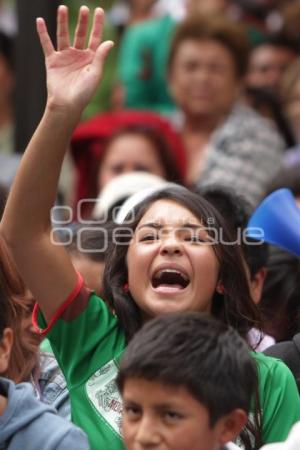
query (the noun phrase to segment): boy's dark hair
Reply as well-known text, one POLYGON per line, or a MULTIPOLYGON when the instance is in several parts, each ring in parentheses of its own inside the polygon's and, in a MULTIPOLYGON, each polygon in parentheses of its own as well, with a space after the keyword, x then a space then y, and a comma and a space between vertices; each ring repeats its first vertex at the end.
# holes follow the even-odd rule
POLYGON ((238 78, 242 78, 246 74, 248 66, 248 60, 250 49, 250 45, 246 33, 243 28, 236 23, 221 17, 208 18, 197 14, 192 15, 194 16, 189 17, 179 25, 174 35, 169 55, 168 66, 169 73, 171 71, 173 63, 179 47, 184 41, 191 40, 202 42, 207 41, 215 41, 227 49, 233 57, 236 75, 238 78))
MULTIPOLYGON (((239 228, 242 232, 246 229, 251 213, 252 208, 248 201, 243 196, 235 194, 236 193, 228 188, 220 186, 211 186, 200 191, 201 195, 217 209, 225 219, 232 231, 236 234, 239 228)), ((267 265, 268 255, 268 244, 264 243, 257 245, 250 245, 253 240, 247 236, 247 241, 241 240, 241 248, 250 272, 251 279, 253 279, 258 271, 267 265)))
POLYGON ((256 365, 249 352, 247 345, 234 329, 207 315, 191 312, 172 314, 159 317, 147 323, 135 336, 129 344, 124 354, 117 379, 118 389, 122 392, 127 378, 140 378, 168 385, 186 387, 190 394, 208 409, 211 427, 215 425, 218 419, 237 408, 241 408, 248 414, 251 400, 254 395, 257 381, 256 365))

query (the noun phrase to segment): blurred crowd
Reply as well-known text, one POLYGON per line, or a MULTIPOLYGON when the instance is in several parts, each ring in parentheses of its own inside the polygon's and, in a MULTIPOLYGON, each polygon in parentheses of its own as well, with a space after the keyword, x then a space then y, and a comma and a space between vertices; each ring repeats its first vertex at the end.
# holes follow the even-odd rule
MULTIPOLYGON (((106 38, 115 40, 116 45, 108 60, 102 85, 84 112, 82 124, 75 130, 69 153, 66 158, 60 192, 62 202, 73 207, 83 198, 96 198, 106 182, 113 177, 132 170, 143 170, 189 186, 205 186, 220 180, 247 197, 254 206, 262 199, 280 169, 293 169, 298 162, 299 124, 299 58, 300 34, 297 24, 300 17, 300 1, 213 0, 209 2, 202 0, 141 0, 105 2, 107 18, 104 34, 106 38)), ((10 185, 19 160, 14 144, 14 37, 18 31, 12 2, 2 2, 0 18, 6 26, 0 24, 1 35, 0 152, 1 164, 0 181, 6 188, 10 185)), ((75 28, 79 1, 69 1, 71 30, 75 28)), ((96 6, 97 1, 91 1, 91 6, 96 6)))
MULTIPOLYGON (((122 273, 122 281, 106 273, 106 241, 111 239, 114 224, 121 223, 133 207, 144 202, 146 206, 140 217, 147 213, 147 196, 164 187, 173 189, 176 183, 203 197, 224 217, 233 237, 238 240, 237 230, 245 230, 252 212, 267 196, 281 188, 289 188, 296 203, 300 208, 300 0, 108 0, 102 4, 106 14, 104 37, 116 43, 107 59, 101 85, 85 109, 72 134, 64 159, 51 220, 77 272, 81 274, 87 286, 107 301, 108 294, 115 299, 126 284, 122 267, 130 263, 125 253, 110 268, 122 273), (114 292, 114 282, 120 283, 114 292)), ((236 259, 239 268, 234 269, 235 256, 221 256, 228 266, 225 293, 231 289, 233 302, 235 292, 243 292, 243 287, 231 273, 245 270, 251 305, 260 312, 261 322, 250 321, 247 310, 237 302, 232 310, 220 313, 217 306, 212 306, 212 315, 232 325, 262 359, 267 355, 282 359, 289 367, 300 391, 300 274, 299 255, 266 243, 258 247, 242 243, 242 259, 236 259)), ((9 316, 15 338, 10 365, 1 374, 17 383, 26 381, 32 383, 37 398, 56 407, 61 416, 68 419, 73 415, 68 392, 68 368, 60 371, 61 362, 48 340, 33 332, 30 321, 34 300, 1 236, 0 244, 0 279, 12 301, 9 316)), ((15 39, 18 32, 14 3, 1 1, 0 6, 0 218, 22 157, 15 144, 15 39)), ((266 391, 271 384, 268 367, 264 385, 258 393, 264 406, 279 404, 281 417, 274 420, 263 419, 262 434, 251 447, 247 440, 235 442, 243 448, 258 449, 261 445, 285 440, 293 424, 300 419, 300 401, 291 408, 290 421, 283 419, 288 416, 289 403, 283 404, 284 389, 276 399, 266 391)), ((68 0, 70 31, 76 30, 79 0, 68 0)), ((129 310, 118 312, 118 303, 109 305, 123 326, 129 310)), ((118 383, 123 390, 122 378, 127 376, 126 361, 118 383)), ((87 5, 92 9, 100 4, 97 0, 90 0, 87 5)), ((128 365, 133 364, 135 348, 133 343, 128 365)), ((78 424, 89 436, 89 425, 85 428, 78 424)), ((300 448, 299 429, 295 433, 300 448)), ((160 448, 143 446, 137 450, 160 448)), ((224 296, 222 285, 217 295, 224 296)), ((79 309, 85 301, 83 292, 79 309)), ((297 449, 290 444, 283 449, 297 449)), ((157 326, 173 326, 167 322, 157 326)), ((141 351, 140 358, 147 358, 141 351)))

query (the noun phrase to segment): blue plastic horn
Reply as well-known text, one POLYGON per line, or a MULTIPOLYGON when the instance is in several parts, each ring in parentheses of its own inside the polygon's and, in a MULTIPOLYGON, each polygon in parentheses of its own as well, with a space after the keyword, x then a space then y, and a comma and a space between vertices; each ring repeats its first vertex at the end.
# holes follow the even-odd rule
POLYGON ((284 188, 275 191, 266 197, 253 213, 248 223, 247 230, 247 236, 252 238, 272 244, 281 248, 300 258, 300 210, 297 206, 295 199, 292 193, 289 189, 284 188))

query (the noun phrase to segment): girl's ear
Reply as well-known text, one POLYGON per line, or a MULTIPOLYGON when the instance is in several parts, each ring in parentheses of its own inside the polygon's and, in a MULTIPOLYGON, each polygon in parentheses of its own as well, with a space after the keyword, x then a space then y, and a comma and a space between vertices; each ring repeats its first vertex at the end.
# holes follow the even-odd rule
POLYGON ((242 430, 247 423, 248 419, 247 413, 243 410, 239 408, 234 410, 228 414, 220 418, 217 423, 218 431, 218 440, 221 445, 224 445, 229 442, 235 440, 242 430))
POLYGON ((3 334, 2 338, 0 341, 0 375, 5 373, 8 369, 10 356, 13 343, 13 332, 11 328, 5 328, 3 334))
POLYGON ((223 282, 220 280, 219 280, 216 287, 216 291, 220 294, 224 295, 225 291, 225 288, 223 282))

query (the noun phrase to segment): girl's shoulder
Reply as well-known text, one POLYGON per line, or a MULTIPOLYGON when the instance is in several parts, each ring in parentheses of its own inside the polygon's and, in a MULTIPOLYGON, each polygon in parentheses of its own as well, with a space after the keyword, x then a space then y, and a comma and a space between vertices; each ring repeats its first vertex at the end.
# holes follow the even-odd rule
POLYGON ((274 373, 276 372, 280 374, 286 373, 290 373, 289 369, 284 362, 277 358, 265 355, 264 353, 252 351, 251 354, 254 359, 256 362, 258 369, 259 373, 264 374, 270 373, 274 373))
MULTIPOLYGON (((259 389, 261 393, 265 392, 265 395, 268 391, 270 395, 273 395, 272 391, 276 390, 277 394, 281 391, 281 394, 289 392, 297 394, 297 389, 295 379, 292 373, 288 367, 284 362, 279 359, 265 355, 265 354, 257 352, 251 352, 252 355, 257 364, 259 389)), ((299 404, 300 407, 300 401, 299 404)))
POLYGON ((296 383, 294 378, 288 367, 281 360, 267 356, 261 353, 252 352, 252 355, 257 364, 258 378, 259 404, 262 412, 263 434, 263 443, 278 442, 285 440, 293 424, 300 420, 300 401, 296 383))

